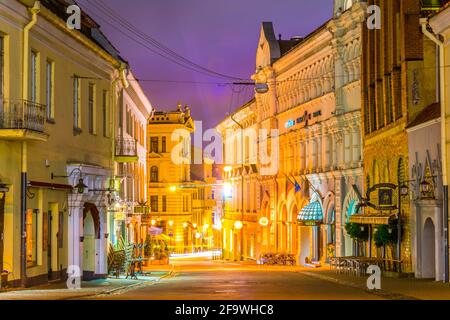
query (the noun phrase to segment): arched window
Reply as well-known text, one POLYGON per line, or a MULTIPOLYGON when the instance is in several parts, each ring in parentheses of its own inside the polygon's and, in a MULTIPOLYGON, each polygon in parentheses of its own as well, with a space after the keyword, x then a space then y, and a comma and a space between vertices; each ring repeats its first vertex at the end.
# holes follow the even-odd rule
POLYGON ((158 182, 159 180, 159 171, 158 167, 154 166, 152 168, 151 166, 150 173, 150 181, 153 182, 158 182))

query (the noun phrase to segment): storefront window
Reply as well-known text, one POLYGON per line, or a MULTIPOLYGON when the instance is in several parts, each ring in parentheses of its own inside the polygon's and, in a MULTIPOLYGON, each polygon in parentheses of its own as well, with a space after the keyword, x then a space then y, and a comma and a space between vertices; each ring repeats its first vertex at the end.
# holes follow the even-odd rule
POLYGON ((37 238, 38 230, 38 210, 28 209, 26 215, 26 244, 27 262, 27 266, 30 267, 37 265, 37 242, 38 236, 37 238))

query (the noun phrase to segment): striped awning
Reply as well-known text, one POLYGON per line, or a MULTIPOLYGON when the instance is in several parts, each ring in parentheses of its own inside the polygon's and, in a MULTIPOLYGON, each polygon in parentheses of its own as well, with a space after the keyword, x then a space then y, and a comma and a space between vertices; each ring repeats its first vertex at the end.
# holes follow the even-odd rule
POLYGON ((349 222, 353 223, 364 224, 386 225, 388 225, 393 220, 397 217, 393 214, 355 214, 351 216, 350 215, 349 222))
POLYGON ((319 202, 318 201, 314 201, 302 208, 300 212, 297 217, 297 220, 299 225, 308 226, 315 226, 319 225, 323 223, 323 215, 322 208, 319 202))

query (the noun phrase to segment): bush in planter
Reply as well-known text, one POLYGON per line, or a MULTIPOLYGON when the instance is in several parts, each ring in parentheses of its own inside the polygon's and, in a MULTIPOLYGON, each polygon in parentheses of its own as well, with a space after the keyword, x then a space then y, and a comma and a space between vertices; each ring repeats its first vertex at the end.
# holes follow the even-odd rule
POLYGON ((378 248, 382 247, 386 245, 392 245, 396 243, 397 241, 397 228, 396 226, 388 225, 378 225, 376 230, 374 234, 374 240, 375 244, 378 248))
POLYGON ((345 229, 348 235, 353 239, 361 241, 367 241, 369 236, 368 230, 369 228, 368 227, 361 224, 353 223, 348 223, 345 225, 345 229))

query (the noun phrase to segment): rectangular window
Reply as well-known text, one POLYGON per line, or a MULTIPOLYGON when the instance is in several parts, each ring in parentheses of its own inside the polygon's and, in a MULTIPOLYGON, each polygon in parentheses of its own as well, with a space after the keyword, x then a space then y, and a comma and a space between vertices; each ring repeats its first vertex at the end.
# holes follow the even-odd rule
MULTIPOLYGON (((0 37, 0 98, 3 98, 4 94, 4 38, 2 37, 0 37)), ((2 101, 0 101, 0 103, 1 105, 2 103, 2 101)), ((0 105, 0 106, 1 108, 2 106, 0 105)))
POLYGON ((118 125, 121 132, 123 128, 123 103, 124 102, 120 101, 119 112, 119 116, 118 125))
POLYGON ((89 84, 88 97, 88 107, 89 133, 94 135, 95 133, 96 135, 96 130, 95 123, 96 125, 95 112, 95 85, 93 84, 89 84))
POLYGON ((158 212, 158 196, 151 196, 150 198, 150 202, 151 212, 158 212))
POLYGON ((162 196, 162 211, 165 212, 167 211, 167 196, 162 196))
POLYGON ((151 137, 150 144, 150 152, 158 153, 158 137, 151 137))
POLYGON ((161 151, 162 153, 166 153, 166 138, 164 135, 162 138, 162 149, 161 151))
POLYGON ((26 251, 27 267, 31 267, 37 265, 37 251, 38 245, 37 247, 38 231, 38 210, 28 209, 26 215, 26 251))
POLYGON ((74 76, 73 85, 73 110, 74 124, 73 122, 74 129, 80 131, 81 124, 80 113, 80 79, 76 76, 74 76))
POLYGON ((31 53, 30 68, 30 94, 29 92, 30 97, 30 101, 35 102, 37 102, 37 98, 38 90, 37 85, 38 87, 38 82, 37 84, 38 79, 37 74, 38 76, 38 56, 37 52, 32 51, 31 53))
POLYGON ((47 102, 46 108, 46 112, 47 120, 51 120, 50 121, 54 120, 54 62, 47 60, 46 71, 46 104, 47 102))
POLYGON ((109 128, 108 127, 108 104, 107 98, 108 100, 108 91, 104 90, 103 89, 102 98, 102 109, 103 135, 104 137, 108 137, 109 136, 108 133, 109 128))

